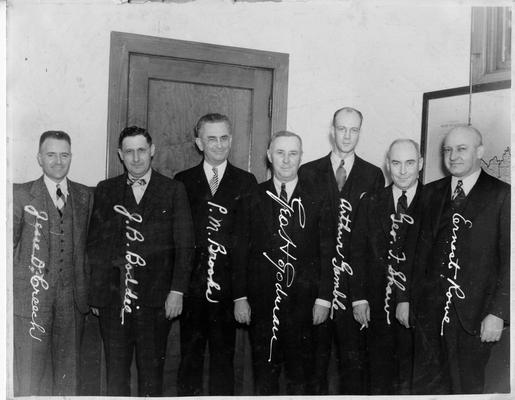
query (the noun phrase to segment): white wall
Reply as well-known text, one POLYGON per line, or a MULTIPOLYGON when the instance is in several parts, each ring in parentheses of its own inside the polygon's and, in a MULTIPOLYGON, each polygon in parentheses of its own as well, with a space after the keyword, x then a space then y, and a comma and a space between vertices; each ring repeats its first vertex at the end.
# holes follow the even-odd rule
POLYGON ((382 165, 386 147, 396 137, 408 137, 420 141, 422 98, 424 92, 467 85, 470 38, 470 8, 466 6, 381 6, 377 3, 352 1, 339 2, 318 0, 299 2, 234 3, 228 0, 191 2, 178 4, 149 3, 120 5, 111 0, 95 0, 66 2, 18 0, 8 6, 8 134, 10 138, 10 169, 13 181, 20 182, 39 177, 40 171, 35 159, 38 136, 46 129, 62 129, 72 134, 73 160, 70 177, 92 186, 105 177, 109 38, 112 30, 187 40, 290 53, 288 112, 288 128, 302 135, 305 149, 304 162, 319 157, 329 152, 328 130, 332 114, 340 106, 351 105, 363 111, 365 119, 357 152, 375 164, 382 165))

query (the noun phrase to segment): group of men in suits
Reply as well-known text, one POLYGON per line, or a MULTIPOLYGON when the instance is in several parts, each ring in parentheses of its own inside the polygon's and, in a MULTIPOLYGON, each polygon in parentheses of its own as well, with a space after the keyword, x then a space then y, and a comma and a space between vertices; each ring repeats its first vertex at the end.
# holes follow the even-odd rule
POLYGON ((281 394, 279 378, 284 369, 285 394, 329 394, 328 367, 333 349, 337 361, 339 394, 481 393, 483 389, 485 367, 493 342, 498 341, 509 318, 509 248, 510 186, 482 172, 479 164, 484 151, 480 133, 471 126, 456 126, 446 136, 443 145, 444 162, 451 176, 425 186, 417 178, 424 164, 417 143, 408 139, 396 139, 387 150, 386 167, 393 184, 386 187, 382 170, 355 155, 363 121, 361 112, 347 106, 335 112, 330 132, 335 146, 329 155, 301 166, 302 137, 286 130, 273 134, 267 152, 272 177, 259 185, 253 175, 228 163, 232 140, 231 122, 222 114, 206 114, 195 126, 195 143, 204 156, 200 164, 169 179, 150 167, 156 149, 146 129, 127 127, 120 134, 118 152, 127 172, 99 183, 94 193, 66 178, 71 162, 71 140, 65 132, 49 131, 41 135, 38 157, 44 176, 35 181, 14 186, 14 395, 77 394, 77 373, 83 316, 89 311, 98 316, 106 357, 108 395, 129 396, 131 360, 136 353, 139 396, 162 396, 164 359, 171 320, 180 316, 181 354, 178 376, 178 395, 191 396, 202 395, 204 355, 209 350, 209 395, 234 395, 234 359, 236 323, 249 325, 255 395, 281 394))

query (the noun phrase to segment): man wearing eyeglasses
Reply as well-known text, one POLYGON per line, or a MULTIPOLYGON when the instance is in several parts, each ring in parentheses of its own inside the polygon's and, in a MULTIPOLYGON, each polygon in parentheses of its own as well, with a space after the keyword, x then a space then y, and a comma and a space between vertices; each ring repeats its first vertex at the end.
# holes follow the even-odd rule
POLYGON ((384 187, 384 177, 380 169, 357 156, 354 152, 360 136, 363 119, 362 113, 358 110, 350 107, 343 107, 334 113, 331 129, 331 136, 334 142, 334 148, 327 156, 303 165, 299 171, 299 176, 309 182, 321 193, 327 193, 331 209, 333 225, 332 230, 337 242, 333 251, 333 299, 327 305, 330 309, 330 318, 323 324, 319 326, 316 334, 317 348, 316 373, 314 385, 316 394, 329 395, 327 373, 333 341, 337 347, 339 379, 339 387, 336 394, 364 394, 366 389, 365 366, 365 352, 364 333, 361 329, 368 326, 367 301, 361 298, 357 298, 350 292, 348 281, 354 277, 349 258, 350 241, 355 213, 359 203, 364 194, 384 187))
POLYGON ((203 394, 203 373, 204 357, 207 345, 210 357, 208 394, 212 396, 229 396, 234 394, 234 371, 233 366, 236 325, 233 314, 232 283, 232 275, 229 261, 233 251, 232 234, 236 223, 235 212, 238 205, 257 183, 255 177, 250 173, 234 166, 228 161, 232 140, 231 124, 227 116, 212 112, 201 117, 195 127, 195 143, 204 156, 202 162, 194 167, 179 173, 174 177, 185 185, 194 221, 196 243, 189 289, 184 301, 184 309, 181 318, 181 361, 178 374, 178 396, 198 396, 203 394))

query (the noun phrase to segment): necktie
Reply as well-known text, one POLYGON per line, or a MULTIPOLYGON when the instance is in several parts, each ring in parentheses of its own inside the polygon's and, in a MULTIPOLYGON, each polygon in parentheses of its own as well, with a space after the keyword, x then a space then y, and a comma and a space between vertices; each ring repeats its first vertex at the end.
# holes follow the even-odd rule
POLYGON ((57 184, 56 187, 57 187, 56 194, 56 204, 57 212, 58 210, 60 216, 62 217, 63 213, 63 209, 65 205, 65 198, 63 192, 62 192, 59 184, 57 184))
POLYGON ((345 168, 344 167, 344 160, 341 160, 341 162, 335 172, 335 176, 338 187, 338 190, 341 191, 345 183, 347 177, 345 168))
POLYGON ((128 185, 137 187, 138 186, 143 186, 146 184, 146 180, 141 178, 140 179, 128 177, 127 182, 128 185))
POLYGON ((453 193, 452 198, 453 207, 458 208, 460 208, 462 204, 466 197, 465 193, 462 187, 464 185, 463 184, 462 180, 458 180, 457 185, 453 193))
POLYGON ((288 198, 287 193, 285 187, 286 189, 285 183, 281 183, 280 199, 284 201, 286 203, 288 203, 288 198))
POLYGON ((401 195, 398 200, 397 205, 397 216, 400 216, 401 212, 403 214, 407 214, 407 210, 408 206, 407 205, 407 201, 406 190, 403 190, 401 195))
POLYGON ((212 170, 214 175, 213 176, 209 183, 210 189, 213 196, 216 192, 219 184, 218 176, 218 172, 216 167, 213 167, 212 170))

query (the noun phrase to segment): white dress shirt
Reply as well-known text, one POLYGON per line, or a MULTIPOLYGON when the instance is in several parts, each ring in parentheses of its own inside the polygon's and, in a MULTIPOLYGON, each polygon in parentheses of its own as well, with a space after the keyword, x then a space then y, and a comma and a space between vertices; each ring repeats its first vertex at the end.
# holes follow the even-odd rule
POLYGON ((137 185, 135 184, 131 186, 134 196, 136 200, 137 204, 139 204, 145 192, 151 178, 152 169, 150 167, 149 169, 145 175, 139 178, 137 178, 133 177, 129 172, 128 176, 129 178, 134 180, 141 179, 145 180, 145 184, 143 185, 137 185))
MULTIPOLYGON (((415 184, 413 186, 406 190, 407 203, 407 207, 409 207, 416 193, 416 192, 418 185, 418 179, 415 184)), ((394 184, 392 188, 394 203, 394 210, 398 210, 397 209, 398 200, 402 194, 403 189, 398 188, 395 184, 394 184)))
MULTIPOLYGON (((204 160, 203 165, 204 172, 206 176, 208 182, 210 182, 214 175, 214 174, 213 170, 214 166, 210 165, 206 160, 204 160)), ((224 162, 217 166, 216 167, 217 168, 218 182, 220 183, 223 177, 228 163, 226 159, 224 162)))
MULTIPOLYGON (((295 179, 291 181, 287 182, 285 182, 285 188, 287 195, 287 201, 289 202, 291 198, 296 186, 298 182, 298 177, 295 177, 295 179)), ((283 182, 280 182, 274 175, 273 179, 273 183, 276 190, 277 196, 280 197, 281 187, 281 186, 283 182)))
MULTIPOLYGON (((345 169, 347 178, 348 178, 351 172, 355 159, 355 154, 353 151, 351 154, 344 159, 345 161, 343 168, 345 169)), ((332 150, 330 157, 331 162, 333 171, 333 174, 336 174, 336 170, 340 165, 342 158, 333 151, 332 150)))
POLYGON ((476 183, 478 179, 481 172, 481 168, 479 170, 466 177, 463 178, 452 176, 451 181, 451 198, 456 188, 458 181, 458 180, 462 180, 463 186, 462 184, 462 188, 466 196, 467 196, 472 189, 476 183))
MULTIPOLYGON (((57 183, 52 180, 46 175, 44 175, 44 182, 47 189, 53 202, 55 207, 57 207, 57 183)), ((59 186, 64 196, 65 204, 69 193, 68 191, 68 187, 67 178, 65 177, 64 179, 59 182, 59 186)))

